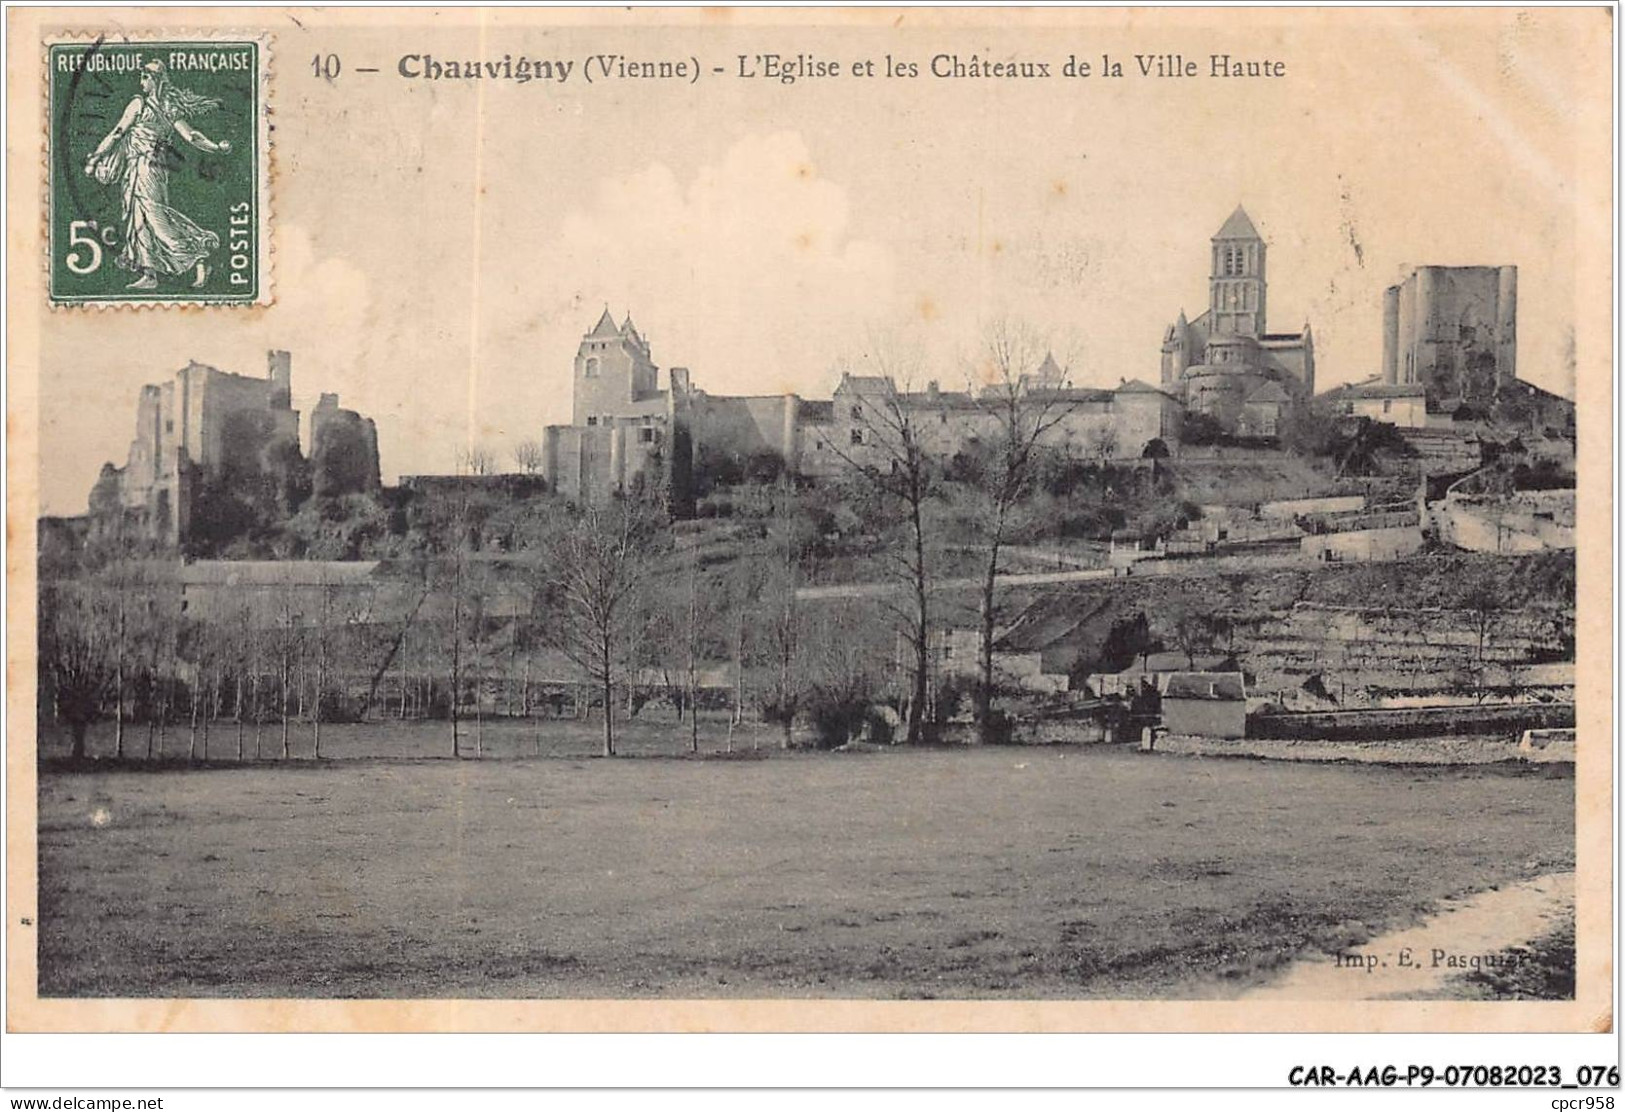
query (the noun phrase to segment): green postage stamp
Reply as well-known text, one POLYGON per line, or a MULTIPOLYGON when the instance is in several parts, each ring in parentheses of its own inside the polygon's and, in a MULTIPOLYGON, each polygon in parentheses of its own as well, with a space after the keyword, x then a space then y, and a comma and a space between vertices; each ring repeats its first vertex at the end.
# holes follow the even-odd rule
POLYGON ((47 43, 47 114, 48 291, 53 305, 252 305, 270 302, 267 75, 267 43, 262 36, 136 39, 84 37, 47 43))

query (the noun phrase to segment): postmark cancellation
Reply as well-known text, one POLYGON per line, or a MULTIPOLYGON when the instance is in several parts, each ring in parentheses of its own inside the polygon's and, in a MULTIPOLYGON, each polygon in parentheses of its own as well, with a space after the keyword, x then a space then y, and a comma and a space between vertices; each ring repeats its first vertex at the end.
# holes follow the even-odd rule
POLYGON ((266 35, 175 35, 132 38, 69 34, 45 42, 47 120, 45 127, 47 290, 52 306, 238 306, 270 303, 268 44, 266 35))

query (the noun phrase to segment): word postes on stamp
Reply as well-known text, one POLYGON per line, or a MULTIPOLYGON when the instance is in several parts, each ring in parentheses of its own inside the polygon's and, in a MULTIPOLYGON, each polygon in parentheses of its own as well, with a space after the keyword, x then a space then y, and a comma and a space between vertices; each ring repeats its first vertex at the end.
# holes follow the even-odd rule
POLYGON ((48 95, 47 172, 49 298, 55 305, 155 304, 246 305, 269 303, 268 124, 265 105, 267 52, 263 38, 234 39, 82 40, 49 43, 46 53, 48 95))

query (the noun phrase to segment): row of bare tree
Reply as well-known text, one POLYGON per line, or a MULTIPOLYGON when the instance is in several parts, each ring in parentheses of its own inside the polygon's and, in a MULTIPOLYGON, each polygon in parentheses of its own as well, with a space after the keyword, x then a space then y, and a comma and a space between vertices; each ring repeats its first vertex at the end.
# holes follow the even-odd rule
POLYGON ((111 719, 117 757, 140 756, 127 731, 138 722, 148 726, 147 756, 164 755, 167 731, 185 725, 188 757, 207 757, 215 724, 226 718, 237 725, 238 754, 263 755, 266 726, 280 730, 279 755, 289 755, 291 723, 304 722, 319 758, 324 723, 368 717, 445 716, 453 755, 481 755, 486 709, 519 716, 603 709, 603 752, 614 754, 617 717, 636 714, 649 699, 664 699, 688 725, 689 747, 698 749, 697 707, 726 701, 732 728, 751 706, 782 726, 785 746, 809 692, 832 689, 816 664, 822 630, 809 631, 797 598, 804 536, 795 486, 786 479, 772 493, 771 515, 756 534, 720 545, 677 536, 657 500, 622 497, 572 513, 537 514, 519 554, 499 560, 470 550, 453 512, 446 550, 378 575, 343 574, 335 565, 293 562, 243 573, 251 582, 211 583, 171 562, 111 556, 92 569, 48 580, 39 592, 41 704, 72 732, 74 756, 85 757, 88 730, 97 720, 111 719), (725 697, 716 690, 718 670, 732 677, 725 697))
MULTIPOLYGON (((980 435, 971 478, 949 486, 930 408, 919 404, 921 359, 902 344, 877 342, 851 365, 874 384, 852 408, 861 432, 852 445, 831 444, 848 465, 835 484, 841 501, 874 537, 873 566, 896 587, 860 613, 846 604, 808 611, 796 593, 809 577, 808 493, 787 475, 766 491, 766 505, 742 540, 672 525, 656 492, 636 492, 565 512, 558 505, 526 522, 506 563, 469 550, 466 503, 452 505, 439 548, 389 581, 390 603, 379 605, 378 588, 289 575, 229 604, 215 591, 206 610, 185 612, 183 592, 142 563, 113 557, 97 571, 49 583, 41 593, 41 690, 73 732, 75 755, 83 755, 87 727, 111 707, 118 755, 126 755, 125 722, 146 720, 160 750, 166 725, 183 718, 206 752, 211 720, 224 716, 253 725, 256 755, 264 723, 277 722, 286 756, 290 721, 308 721, 318 756, 324 719, 384 712, 379 693, 394 686, 398 716, 446 707, 453 755, 480 754, 484 689, 505 653, 510 669, 523 661, 521 712, 532 713, 532 669, 544 648, 571 664, 571 675, 537 674, 535 685, 574 681, 574 707, 602 706, 604 754, 616 752, 616 706, 631 714, 656 691, 672 703, 696 750, 705 673, 722 660, 732 678, 731 719, 737 725, 749 703, 782 727, 788 746, 796 720, 818 703, 850 706, 893 689, 910 743, 925 739, 932 711, 932 634, 945 624, 934 595, 938 552, 970 534, 979 555, 979 658, 973 710, 984 737, 995 729, 994 645, 1000 624, 998 582, 1012 537, 1025 526, 1045 438, 1075 406, 1074 394, 1034 375, 1049 345, 1027 329, 999 323, 967 373, 964 403, 977 407, 980 435), (472 690, 473 738, 466 737, 465 712, 472 690), (886 649, 900 639, 906 655, 886 649)), ((469 474, 489 473, 495 461, 478 451, 465 462, 469 474)), ((520 467, 540 467, 540 451, 527 444, 520 467)))

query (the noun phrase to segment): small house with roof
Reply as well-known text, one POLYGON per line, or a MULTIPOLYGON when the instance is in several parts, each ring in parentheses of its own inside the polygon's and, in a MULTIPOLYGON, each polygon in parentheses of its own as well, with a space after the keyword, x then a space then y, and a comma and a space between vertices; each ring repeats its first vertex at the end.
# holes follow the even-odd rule
POLYGON ((1246 735, 1246 705, 1244 676, 1239 672, 1178 672, 1168 677, 1162 696, 1161 709, 1163 725, 1170 734, 1215 738, 1238 739, 1246 735))
POLYGON ((1425 386, 1415 383, 1387 383, 1374 379, 1368 381, 1341 386, 1329 391, 1323 396, 1337 412, 1345 416, 1363 417, 1409 429, 1433 427, 1447 427, 1453 423, 1449 414, 1434 414, 1430 420, 1425 386))

